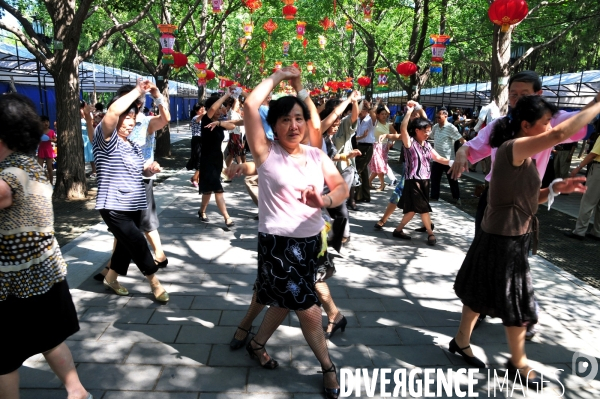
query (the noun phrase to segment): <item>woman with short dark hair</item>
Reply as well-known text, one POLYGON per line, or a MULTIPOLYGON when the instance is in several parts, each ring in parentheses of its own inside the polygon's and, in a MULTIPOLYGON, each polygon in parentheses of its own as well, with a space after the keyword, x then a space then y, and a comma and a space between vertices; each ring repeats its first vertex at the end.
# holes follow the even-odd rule
POLYGON ((52 369, 65 386, 70 398, 85 399, 93 398, 81 384, 69 349, 64 340, 79 330, 77 315, 66 279, 67 268, 54 235, 52 195, 52 188, 42 169, 31 156, 38 145, 43 132, 43 127, 31 101, 20 94, 0 95, 0 190, 0 313, 2 320, 0 331, 0 340, 3 344, 0 366, 0 397, 10 399, 19 397, 19 377, 18 370, 26 359, 41 352, 52 369))

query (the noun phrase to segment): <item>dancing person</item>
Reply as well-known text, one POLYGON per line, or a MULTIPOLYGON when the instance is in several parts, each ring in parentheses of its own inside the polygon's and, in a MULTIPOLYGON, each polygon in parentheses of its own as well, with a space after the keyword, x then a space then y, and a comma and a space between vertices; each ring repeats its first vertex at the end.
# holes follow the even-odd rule
POLYGON ((111 258, 110 268, 107 272, 103 282, 106 289, 111 290, 118 295, 129 295, 128 290, 117 281, 118 275, 126 275, 131 259, 150 283, 152 294, 158 302, 168 302, 169 296, 158 280, 155 274, 159 267, 152 256, 143 233, 140 229, 141 212, 148 208, 143 178, 151 176, 161 171, 158 162, 145 163, 142 151, 138 145, 127 139, 135 127, 139 106, 137 99, 155 86, 150 81, 140 79, 135 87, 128 93, 116 96, 112 99, 105 116, 94 132, 93 146, 98 172, 98 190, 96 208, 114 236, 117 242, 111 258))
POLYGON ((318 259, 321 255, 322 241, 321 231, 324 225, 319 208, 337 206, 344 202, 348 195, 348 188, 332 161, 319 149, 301 144, 310 115, 304 101, 309 96, 305 89, 299 90, 298 97, 287 96, 271 103, 267 119, 278 140, 271 142, 266 138, 258 108, 269 92, 283 80, 299 80, 300 72, 294 68, 282 68, 260 83, 246 99, 244 120, 249 144, 259 175, 259 200, 258 271, 255 286, 256 302, 270 306, 256 335, 251 339, 246 348, 251 357, 257 358, 262 366, 269 369, 277 367, 278 363, 268 355, 264 348, 269 338, 288 314, 289 310, 294 310, 299 320, 304 337, 321 364, 325 394, 329 398, 337 398, 339 394, 336 369, 330 358, 321 325, 321 312, 319 299, 315 291, 318 259), (331 193, 322 196, 320 191, 326 183, 331 193))
POLYGON ((430 160, 446 165, 450 164, 449 160, 440 156, 427 141, 431 130, 431 121, 421 117, 411 121, 411 116, 417 103, 409 100, 404 120, 401 125, 401 133, 382 135, 379 140, 389 139, 402 141, 405 161, 405 180, 401 198, 398 204, 403 210, 403 218, 393 233, 394 237, 408 240, 412 237, 403 232, 403 228, 410 222, 416 213, 420 214, 425 230, 428 235, 426 243, 431 246, 435 245, 437 241, 431 226, 429 196, 430 160))
POLYGON ((375 136, 374 132, 375 128, 370 115, 371 105, 367 100, 363 100, 362 104, 362 108, 359 114, 359 119, 356 133, 355 135, 358 149, 362 155, 357 156, 355 160, 357 171, 360 178, 361 184, 355 191, 355 202, 370 202, 370 188, 367 183, 369 179, 369 173, 368 166, 373 155, 373 147, 375 143, 375 136))
POLYGON ((84 162, 90 162, 91 171, 90 178, 94 179, 97 177, 96 166, 95 166, 93 150, 91 142, 93 139, 93 133, 98 124, 95 121, 96 116, 92 113, 93 111, 91 105, 85 103, 85 101, 81 101, 80 107, 80 111, 82 134, 83 144, 84 162))
POLYGON ((53 174, 54 152, 52 144, 57 141, 57 137, 55 131, 49 128, 50 124, 49 118, 46 116, 40 116, 43 126, 43 133, 37 151, 38 164, 43 167, 45 161, 46 165, 46 176, 51 185, 53 185, 53 174))
POLYGON ((223 158, 222 145, 225 135, 225 130, 233 130, 236 126, 229 122, 218 120, 221 118, 223 110, 221 109, 224 103, 230 99, 231 91, 236 88, 232 86, 228 91, 227 89, 222 97, 212 96, 205 102, 206 114, 202 116, 201 121, 202 122, 200 165, 199 192, 202 196, 202 200, 198 215, 201 221, 205 222, 209 221, 206 212, 210 198, 214 192, 216 204, 225 221, 226 227, 231 227, 235 224, 228 214, 224 197, 224 191, 221 182, 221 173, 223 170, 223 158), (218 121, 217 126, 207 127, 212 121, 218 121))
MULTIPOLYGON (((230 166, 234 159, 239 164, 246 162, 245 152, 242 128, 243 130, 243 125, 238 127, 237 124, 230 134, 228 144, 228 154, 225 160, 226 166, 230 166)), ((233 104, 229 112, 228 117, 229 121, 242 120, 242 117, 239 97, 244 95, 243 90, 239 87, 234 90, 232 96, 233 104)))
POLYGON ((389 134, 393 135, 397 133, 394 128, 392 123, 388 122, 390 112, 386 105, 384 105, 381 99, 380 99, 376 109, 371 107, 370 115, 375 128, 375 143, 373 147, 373 155, 371 160, 369 163, 369 169, 371 173, 368 184, 370 189, 372 186, 374 178, 379 177, 380 185, 377 191, 383 191, 386 186, 384 179, 384 176, 387 172, 388 164, 387 166, 389 148, 386 143, 381 141, 379 137, 389 134))
POLYGON ((0 399, 19 399, 19 369, 25 360, 41 352, 52 370, 64 385, 70 399, 92 399, 92 395, 82 386, 70 351, 65 340, 79 330, 77 315, 66 278, 67 267, 54 235, 51 183, 44 177, 43 170, 30 155, 34 152, 45 130, 32 102, 24 96, 17 94, 0 95, 0 210, 0 231, 0 255, 3 260, 0 266, 0 313, 4 325, 0 329, 0 339, 3 344, 2 359, 0 363, 0 399))
POLYGON ((95 104, 93 112, 93 128, 95 129, 97 126, 101 121, 105 114, 104 111, 104 106, 103 104, 99 102, 95 104))
POLYGON ((455 280, 454 289, 463 304, 461 320, 457 333, 449 345, 450 352, 460 354, 468 364, 481 369, 486 365, 473 355, 469 344, 472 331, 480 313, 500 318, 505 329, 511 356, 506 365, 506 372, 513 380, 519 372, 521 379, 526 379, 528 387, 539 388, 544 382, 528 365, 525 350, 526 325, 537 324, 538 318, 531 274, 528 262, 528 253, 530 248, 536 253, 539 228, 536 215, 538 204, 548 201, 550 206, 554 196, 562 193, 585 192, 584 177, 572 178, 553 182, 549 188, 541 189, 541 178, 532 156, 552 147, 574 135, 600 111, 600 103, 595 104, 555 127, 551 128, 552 115, 558 110, 538 95, 521 97, 511 112, 511 119, 505 118, 495 124, 490 140, 490 145, 497 149, 492 169, 493 178, 490 182, 489 201, 481 226, 470 247, 455 280))
POLYGON ((202 118, 206 113, 204 102, 198 102, 192 107, 190 126, 192 135, 191 144, 191 155, 186 166, 186 169, 195 171, 190 181, 195 188, 199 187, 200 162, 201 146, 201 132, 202 126, 201 122, 202 118))

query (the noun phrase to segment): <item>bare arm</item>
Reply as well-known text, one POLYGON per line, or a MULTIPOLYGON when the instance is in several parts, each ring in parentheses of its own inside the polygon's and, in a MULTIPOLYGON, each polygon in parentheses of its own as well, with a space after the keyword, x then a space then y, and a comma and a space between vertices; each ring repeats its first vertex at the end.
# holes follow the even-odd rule
MULTIPOLYGON (((159 115, 151 117, 148 127, 147 132, 148 136, 156 131, 161 129, 165 126, 170 122, 171 117, 168 104, 162 103, 158 105, 159 111, 159 115)), ((163 98, 157 87, 153 83, 150 89, 150 93, 155 100, 163 98)))
POLYGON ((347 185, 343 178, 335 166, 335 164, 325 155, 321 156, 322 164, 322 168, 326 185, 329 187, 330 191, 328 195, 331 199, 331 205, 324 201, 325 206, 329 208, 341 205, 349 196, 349 190, 347 185))
POLYGON ((227 90, 224 95, 219 98, 211 107, 211 108, 207 110, 207 114, 208 118, 212 119, 212 118, 216 112, 221 106, 225 101, 225 100, 229 98, 231 94, 229 90, 227 90))
POLYGON ((341 115, 351 101, 351 97, 348 97, 337 106, 334 109, 325 119, 321 121, 321 130, 320 128, 321 133, 325 133, 333 124, 337 118, 341 115))
POLYGON ((122 96, 113 103, 108 110, 101 123, 101 127, 104 139, 107 140, 111 137, 117 126, 120 117, 135 100, 142 95, 145 94, 151 82, 147 80, 138 79, 136 87, 132 91, 122 96))
POLYGON ((12 190, 8 183, 7 184, 5 180, 0 180, 0 209, 3 209, 7 208, 12 205, 13 201, 12 190))
POLYGON ((91 143, 93 140, 94 133, 93 122, 93 118, 91 113, 92 109, 91 105, 90 104, 86 104, 84 108, 84 118, 86 121, 86 128, 88 137, 91 143))
POLYGON ((596 157, 600 156, 600 154, 597 154, 593 152, 590 152, 580 163, 570 174, 571 177, 575 177, 580 170, 587 165, 593 161, 596 157))
POLYGON ((448 165, 450 161, 449 160, 445 158, 440 156, 433 148, 431 152, 432 153, 432 157, 435 162, 445 165, 448 165))
MULTIPOLYGON (((307 127, 309 136, 309 142, 310 146, 314 147, 321 148, 322 141, 321 128, 321 122, 317 108, 314 103, 311 97, 307 96, 304 101, 309 111, 310 119, 307 123, 307 127)), ((291 85, 298 94, 303 88, 300 75, 290 80, 291 85)))

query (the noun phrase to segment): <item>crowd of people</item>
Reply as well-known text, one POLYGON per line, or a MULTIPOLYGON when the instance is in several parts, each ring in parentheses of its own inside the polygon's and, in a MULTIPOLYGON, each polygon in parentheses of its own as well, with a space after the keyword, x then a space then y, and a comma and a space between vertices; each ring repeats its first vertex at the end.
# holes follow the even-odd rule
MULTIPOLYGON (((487 162, 488 182, 480 198, 474 239, 455 280, 454 291, 463 304, 460 326, 447 349, 475 368, 487 367, 470 349, 471 334, 486 316, 500 318, 505 327, 510 354, 505 371, 512 376, 519 374, 534 388, 544 383, 528 366, 524 343, 539 318, 528 261, 529 250, 536 252, 538 228, 536 214, 539 203, 552 203, 557 194, 584 193, 579 218, 571 237, 600 239, 600 169, 600 148, 597 142, 574 171, 564 171, 566 149, 573 155, 574 141, 594 139, 586 127, 600 114, 600 94, 580 112, 561 112, 542 98, 540 78, 532 71, 517 72, 509 81, 509 114, 501 118, 494 103, 481 110, 477 116, 440 108, 431 122, 421 104, 411 100, 394 118, 382 100, 370 102, 354 90, 346 98, 312 99, 303 85, 299 69, 288 67, 275 71, 248 94, 234 86, 195 105, 191 117, 191 156, 186 166, 195 173, 190 181, 202 196, 198 216, 202 223, 210 223, 206 211, 212 194, 227 229, 236 225, 225 205, 224 184, 243 174, 250 197, 258 206, 258 264, 251 303, 231 339, 230 349, 244 348, 264 369, 276 369, 279 363, 265 349, 270 338, 292 309, 297 315, 303 335, 322 368, 324 397, 336 399, 340 393, 336 367, 330 358, 327 339, 348 327, 348 321, 337 307, 326 281, 335 271, 330 248, 339 252, 350 240, 350 211, 360 211, 356 203, 371 201, 371 190, 385 191, 389 149, 399 140, 402 157, 402 174, 388 176, 394 187, 385 211, 373 228, 381 231, 396 208, 401 208, 404 216, 391 235, 408 241, 404 228, 419 213, 428 246, 437 245, 430 203, 439 199, 441 177, 446 174, 454 201, 460 202, 459 177, 479 162, 487 162), (287 80, 296 94, 271 99, 271 91, 287 80), (544 187, 543 181, 549 164, 560 175, 544 187), (251 324, 267 305, 268 310, 255 333, 251 324), (592 210, 596 211, 593 231, 586 232, 592 210), (321 304, 329 322, 322 327, 321 304), (588 178, 577 174, 587 166, 588 178)), ((32 103, 19 94, 0 96, 0 210, 1 233, 0 312, 12 329, 0 329, 0 338, 11 344, 0 368, 0 398, 18 398, 18 367, 33 354, 42 353, 69 393, 69 398, 93 398, 81 384, 65 339, 80 329, 66 279, 66 266, 54 237, 51 199, 54 132, 47 119, 36 117, 32 103), (15 251, 15 240, 24 242, 15 251), (30 156, 37 149, 37 162, 30 156), (36 331, 47 331, 41 339, 36 331)), ((96 207, 115 239, 111 262, 94 278, 116 295, 130 295, 117 278, 125 276, 132 261, 146 278, 155 301, 166 305, 170 298, 156 274, 168 264, 158 232, 159 222, 153 192, 153 177, 162 170, 154 159, 155 133, 170 121, 169 110, 154 83, 140 79, 135 86, 123 86, 106 107, 80 104, 85 162, 90 162, 98 184, 96 207), (154 116, 144 115, 145 96, 150 95, 160 112, 154 116)))

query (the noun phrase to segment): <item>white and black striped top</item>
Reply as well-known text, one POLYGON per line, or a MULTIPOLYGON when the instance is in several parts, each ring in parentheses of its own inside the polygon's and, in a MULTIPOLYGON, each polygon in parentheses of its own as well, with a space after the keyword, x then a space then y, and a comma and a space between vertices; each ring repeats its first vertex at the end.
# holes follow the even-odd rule
POLYGON ((142 175, 144 160, 140 147, 132 142, 122 140, 115 130, 109 140, 105 141, 100 123, 95 130, 92 144, 96 164, 98 189, 96 205, 95 209, 104 209, 124 211, 134 211, 147 209, 147 204, 142 175))

